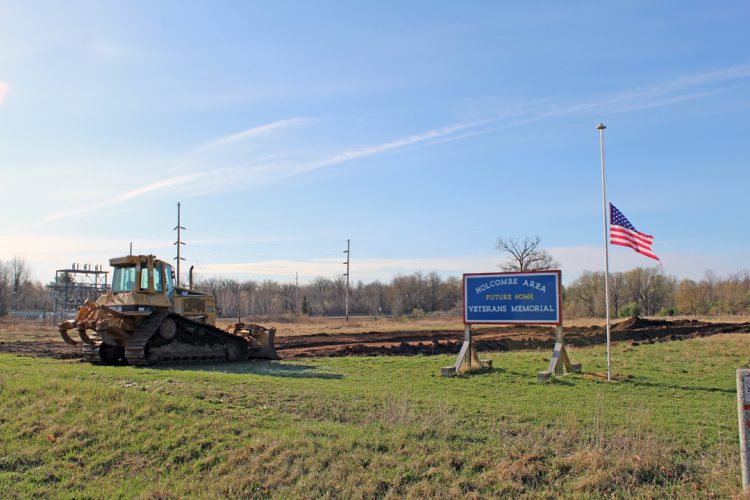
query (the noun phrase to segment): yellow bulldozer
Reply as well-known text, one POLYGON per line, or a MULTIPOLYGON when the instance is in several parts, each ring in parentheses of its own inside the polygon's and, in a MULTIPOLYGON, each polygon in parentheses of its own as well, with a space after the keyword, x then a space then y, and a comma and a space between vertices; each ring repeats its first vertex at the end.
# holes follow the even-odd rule
POLYGON ((174 273, 171 265, 150 255, 130 255, 109 260, 114 269, 110 292, 103 294, 95 301, 88 300, 79 308, 75 319, 61 322, 57 327, 64 341, 74 345, 82 344, 84 359, 94 363, 144 365, 172 363, 244 361, 251 358, 278 359, 274 346, 275 329, 253 324, 237 323, 224 330, 216 327, 216 300, 213 295, 179 287, 174 282, 174 273), (75 329, 81 342, 76 341, 69 333, 75 329))

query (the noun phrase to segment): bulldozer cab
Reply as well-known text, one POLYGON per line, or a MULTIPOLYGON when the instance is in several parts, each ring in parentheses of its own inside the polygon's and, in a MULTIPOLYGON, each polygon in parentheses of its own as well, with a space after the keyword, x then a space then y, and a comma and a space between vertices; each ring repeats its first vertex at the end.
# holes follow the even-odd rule
POLYGON ((131 256, 110 259, 110 264, 114 269, 112 281, 112 293, 117 300, 123 300, 127 303, 136 306, 144 311, 159 310, 166 310, 180 314, 195 321, 215 325, 216 319, 216 301, 213 295, 199 292, 189 289, 181 288, 175 284, 173 268, 170 264, 155 258, 153 255, 141 256, 131 256))
POLYGON ((174 283, 172 266, 149 255, 150 256, 130 256, 111 259, 110 264, 114 269, 112 281, 112 294, 118 294, 127 293, 166 294, 171 301, 174 295, 174 283))

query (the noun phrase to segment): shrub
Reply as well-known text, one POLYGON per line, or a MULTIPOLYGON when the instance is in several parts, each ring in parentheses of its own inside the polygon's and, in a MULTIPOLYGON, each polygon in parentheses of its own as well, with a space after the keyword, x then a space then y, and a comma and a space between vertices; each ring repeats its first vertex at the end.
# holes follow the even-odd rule
POLYGON ((641 310, 639 305, 635 302, 631 302, 626 304, 621 308, 619 312, 619 316, 625 318, 632 317, 636 317, 641 314, 641 310))
POLYGON ((666 316, 671 317, 676 315, 680 313, 679 312, 676 308, 672 307, 666 308, 668 307, 664 307, 656 314, 659 316, 666 316))

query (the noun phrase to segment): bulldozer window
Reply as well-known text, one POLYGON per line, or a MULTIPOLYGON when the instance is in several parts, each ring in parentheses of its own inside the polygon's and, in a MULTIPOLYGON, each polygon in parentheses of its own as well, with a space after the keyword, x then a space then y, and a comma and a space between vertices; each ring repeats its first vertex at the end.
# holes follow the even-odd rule
POLYGON ((114 270, 112 282, 112 291, 113 293, 133 291, 135 282, 135 266, 129 267, 115 267, 114 270))
POLYGON ((172 267, 168 264, 164 264, 164 271, 166 282, 167 292, 171 299, 174 291, 173 276, 173 272, 172 267))
MULTIPOLYGON (((163 286, 161 272, 161 266, 156 266, 153 271, 154 275, 154 290, 159 293, 163 292, 163 286)), ((148 270, 144 267, 141 272, 141 290, 148 290, 148 270)))
POLYGON ((154 287, 156 292, 161 293, 163 292, 163 266, 161 265, 154 268, 154 287))

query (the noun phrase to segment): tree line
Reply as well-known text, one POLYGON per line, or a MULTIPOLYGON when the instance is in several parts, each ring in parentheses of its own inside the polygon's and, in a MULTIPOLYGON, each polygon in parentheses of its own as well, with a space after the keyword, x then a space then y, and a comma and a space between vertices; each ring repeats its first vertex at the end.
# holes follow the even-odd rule
MULTIPOLYGON (((614 317, 647 316, 746 314, 750 312, 750 271, 744 270, 723 278, 708 270, 702 280, 678 279, 665 273, 661 267, 639 267, 626 272, 610 273, 610 315, 614 317)), ((305 315, 344 315, 345 279, 319 277, 301 286, 269 280, 260 281, 213 278, 199 281, 196 288, 216 295, 223 316, 269 316, 298 313, 305 315)), ((349 310, 352 315, 418 315, 437 312, 460 314, 462 310, 462 280, 458 277, 441 278, 436 272, 396 275, 390 282, 375 281, 367 284, 360 281, 350 289, 349 310)), ((563 289, 564 317, 605 317, 605 286, 604 272, 585 271, 580 277, 563 289)))
POLYGON ((30 268, 24 259, 16 257, 8 261, 0 261, 0 316, 7 315, 9 311, 39 311, 49 307, 51 301, 47 290, 40 282, 32 280, 30 268))
MULTIPOLYGON (((268 280, 258 281, 254 280, 240 281, 232 279, 212 278, 196 281, 195 289, 216 295, 222 315, 227 317, 248 316, 270 316, 282 314, 295 314, 336 316, 345 314, 346 281, 343 276, 335 278, 317 277, 308 283, 299 285, 268 280)), ((388 315, 421 314, 441 311, 458 312, 462 305, 462 283, 460 278, 454 277, 442 278, 435 272, 417 272, 407 275, 397 275, 388 282, 375 281, 368 283, 360 281, 349 289, 349 313, 355 315, 388 315)))
MULTIPOLYGON (((610 313, 612 317, 667 315, 713 315, 750 313, 750 271, 746 269, 723 278, 708 270, 700 280, 678 279, 665 273, 661 267, 640 268, 610 274, 610 313)), ((298 285, 270 280, 245 280, 210 278, 196 281, 196 289, 214 294, 223 317, 292 315, 337 316, 345 314, 346 280, 342 277, 332 278, 318 277, 307 283, 298 285)), ((358 282, 349 289, 349 313, 355 315, 418 315, 439 312, 460 314, 462 307, 462 281, 460 277, 442 277, 435 271, 429 273, 419 272, 395 276, 389 281, 358 282)), ((40 282, 32 280, 29 266, 22 257, 0 262, 0 317, 11 311, 39 311, 50 308, 51 299, 47 290, 40 282)), ((563 289, 564 317, 605 317, 604 288, 604 273, 587 271, 563 289)))
MULTIPOLYGON (((750 313, 750 271, 743 270, 721 279, 713 271, 706 271, 703 278, 698 281, 687 279, 679 280, 664 273, 661 267, 639 268, 624 272, 610 274, 610 315, 614 317, 623 317, 639 315, 647 316, 660 315, 668 316, 677 314, 692 315, 713 315, 750 313)), ((568 317, 605 317, 605 272, 591 272, 587 271, 564 290, 565 312, 568 317)))

